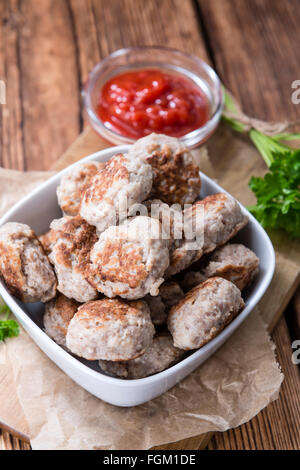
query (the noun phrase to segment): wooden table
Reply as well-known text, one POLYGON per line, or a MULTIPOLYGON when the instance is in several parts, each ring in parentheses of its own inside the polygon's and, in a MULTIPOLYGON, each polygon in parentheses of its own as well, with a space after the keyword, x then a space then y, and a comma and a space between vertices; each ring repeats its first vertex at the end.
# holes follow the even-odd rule
MULTIPOLYGON (((0 105, 0 166, 22 170, 48 169, 77 136, 85 125, 80 92, 89 72, 97 62, 116 49, 126 46, 159 44, 177 48, 195 54, 212 64, 224 83, 240 101, 246 113, 269 121, 300 118, 300 107, 291 103, 291 82, 300 78, 300 70, 298 56, 300 9, 299 0, 177 0, 39 0, 1 0, 0 5, 0 78, 6 82, 6 105, 0 105)), ((208 444, 208 449, 300 449, 299 417, 300 403, 300 381, 299 370, 291 361, 291 341, 299 336, 299 321, 290 306, 273 333, 279 361, 286 378, 279 399, 265 409, 249 423, 228 432, 216 434, 208 444)), ((27 446, 3 432, 0 436, 0 448, 26 448, 27 446)))

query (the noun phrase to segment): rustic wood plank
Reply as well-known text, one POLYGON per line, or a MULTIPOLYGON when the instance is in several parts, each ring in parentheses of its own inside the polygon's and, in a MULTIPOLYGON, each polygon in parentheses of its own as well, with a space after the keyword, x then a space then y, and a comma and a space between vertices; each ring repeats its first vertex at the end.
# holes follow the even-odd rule
POLYGON ((292 351, 291 346, 291 342, 285 319, 283 317, 279 323, 273 334, 273 339, 277 346, 277 357, 285 377, 278 400, 272 403, 248 423, 224 433, 216 433, 208 446, 209 449, 239 450, 248 449, 267 450, 300 449, 300 443, 299 425, 300 419, 300 397, 299 393, 300 383, 300 378, 299 369, 291 362, 292 351))
POLYGON ((109 9, 106 0, 97 1, 95 0, 93 6, 96 21, 99 45, 101 48, 101 57, 105 56, 117 48, 141 45, 155 45, 159 44, 171 47, 178 48, 187 52, 194 53, 208 61, 205 45, 198 27, 197 17, 191 1, 171 0, 154 0, 146 2, 143 0, 124 0, 121 9, 119 0, 110 0, 109 5, 109 9))
POLYGON ((183 450, 181 451, 190 450, 204 450, 212 438, 214 434, 212 431, 207 433, 200 436, 195 436, 190 438, 167 444, 161 446, 153 447, 152 450, 183 450))
POLYGON ((1 107, 2 115, 2 143, 1 162, 2 166, 19 169, 48 169, 50 165, 72 142, 80 130, 81 115, 79 102, 80 98, 79 91, 80 86, 76 60, 76 50, 73 34, 73 28, 68 6, 66 1, 42 0, 38 3, 32 0, 19 1, 7 0, 0 5, 3 20, 0 25, 0 56, 4 65, 4 75, 7 86, 7 104, 1 107))
POLYGON ((88 0, 84 2, 76 0, 70 0, 69 5, 70 14, 73 19, 76 45, 79 58, 79 64, 81 77, 83 84, 87 78, 88 73, 96 63, 117 49, 130 46, 163 44, 167 46, 181 49, 198 55, 205 60, 209 60, 206 51, 206 47, 201 35, 192 1, 169 0, 144 2, 144 0, 124 0, 120 9, 120 0, 111 0, 108 7, 106 0, 88 0))
POLYGON ((71 143, 81 129, 80 91, 81 85, 80 73, 77 62, 77 53, 73 21, 66 1, 44 0, 37 3, 33 0, 26 0, 21 3, 21 9, 20 13, 24 19, 24 25, 20 32, 20 66, 22 81, 22 90, 24 113, 24 141, 27 164, 28 169, 48 169, 51 164, 71 143))
POLYGON ((74 31, 74 39, 76 44, 78 65, 79 66, 82 85, 87 81, 88 74, 95 65, 97 63, 103 58, 101 55, 101 44, 98 39, 97 32, 98 27, 95 16, 93 1, 91 0, 81 1, 75 0, 71 0, 68 2, 69 8, 69 12, 72 19, 74 31))
POLYGON ((108 9, 106 1, 50 0, 40 0, 39 5, 33 0, 8 0, 1 2, 0 49, 1 74, 7 84, 7 105, 1 107, 0 121, 2 134, 0 152, 2 166, 19 169, 48 169, 64 150, 69 146, 81 129, 83 120, 80 99, 80 89, 92 67, 102 58, 117 48, 140 44, 164 44, 193 52, 207 60, 205 48, 199 32, 194 10, 190 1, 170 0, 147 2, 140 0, 126 0, 121 9, 119 0, 112 0, 108 9), (169 24, 164 24, 167 15, 169 24))
POLYGON ((214 63, 223 81, 240 101, 246 113, 268 120, 296 119, 300 116, 300 107, 291 103, 291 82, 299 76, 298 50, 297 45, 300 38, 299 26, 300 16, 299 4, 297 0, 292 0, 281 2, 270 0, 215 0, 211 2, 204 0, 198 0, 199 7, 206 27, 207 35, 210 40, 214 63))
POLYGON ((0 131, 1 135, 0 148, 0 165, 8 168, 25 169, 25 161, 23 135, 23 106, 21 96, 21 80, 19 66, 20 57, 19 54, 19 30, 22 20, 17 11, 16 1, 0 2, 0 79, 4 80, 6 87, 6 104, 0 105, 0 131))
MULTIPOLYGON (((82 85, 86 82, 88 74, 96 63, 117 49, 129 46, 163 44, 197 54, 205 60, 209 60, 204 42, 198 28, 197 18, 191 1, 182 2, 178 0, 171 0, 144 2, 144 0, 124 0, 121 10, 119 0, 111 0, 108 9, 106 0, 88 0, 84 2, 76 0, 70 0, 68 4, 74 30, 74 39, 78 56, 78 66, 82 85), (168 23, 164 22, 167 15, 168 23)), ((85 127, 86 121, 82 112, 85 127)))
POLYGON ((12 435, 7 431, 0 429, 0 451, 3 450, 29 450, 31 449, 30 444, 26 441, 20 439, 12 435))

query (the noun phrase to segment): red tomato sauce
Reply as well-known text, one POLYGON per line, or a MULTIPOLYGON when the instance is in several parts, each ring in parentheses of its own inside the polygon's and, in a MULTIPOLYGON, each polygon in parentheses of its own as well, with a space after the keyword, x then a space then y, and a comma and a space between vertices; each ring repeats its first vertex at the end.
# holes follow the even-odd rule
POLYGON ((112 130, 124 136, 136 139, 154 132, 158 132, 176 137, 180 137, 204 125, 209 120, 209 103, 204 93, 190 80, 182 76, 174 75, 154 69, 144 69, 125 73, 115 76, 106 83, 101 90, 99 98, 97 113, 103 123, 112 130))

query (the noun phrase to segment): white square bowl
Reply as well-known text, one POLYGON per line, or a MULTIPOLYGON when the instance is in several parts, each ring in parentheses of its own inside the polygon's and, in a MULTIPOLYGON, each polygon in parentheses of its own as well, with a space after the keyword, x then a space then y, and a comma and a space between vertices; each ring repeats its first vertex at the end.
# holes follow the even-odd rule
MULTIPOLYGON (((275 267, 275 256, 273 247, 267 234, 258 222, 242 205, 242 212, 249 216, 249 224, 235 237, 235 241, 241 242, 254 251, 260 259, 260 271, 254 282, 248 290, 245 296, 245 308, 219 335, 207 344, 178 363, 168 369, 149 377, 133 380, 125 380, 111 377, 103 373, 99 367, 97 361, 88 361, 73 356, 58 345, 43 332, 43 314, 44 308, 42 303, 24 304, 10 294, 3 283, 0 283, 0 295, 11 309, 21 324, 34 341, 49 358, 78 384, 97 397, 113 405, 129 407, 144 403, 162 394, 172 387, 204 362, 224 343, 247 317, 266 291, 272 279, 275 267)), ((9 221, 19 222, 28 224, 39 235, 47 231, 52 220, 61 217, 61 212, 57 203, 56 190, 62 174, 68 170, 63 170, 37 188, 19 202, 0 219, 0 226, 9 221)), ((115 154, 128 151, 129 146, 120 146, 106 149, 91 155, 80 161, 106 161, 115 154)), ((226 192, 217 184, 205 175, 201 174, 202 181, 201 198, 219 192, 226 192)))

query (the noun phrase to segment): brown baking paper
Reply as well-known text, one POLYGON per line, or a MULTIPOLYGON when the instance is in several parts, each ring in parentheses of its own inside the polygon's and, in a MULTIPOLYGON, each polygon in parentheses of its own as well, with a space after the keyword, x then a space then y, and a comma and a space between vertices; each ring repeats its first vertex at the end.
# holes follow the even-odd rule
POLYGON ((147 449, 153 446, 175 441, 209 431, 221 431, 240 425, 253 417, 272 400, 276 399, 283 377, 274 356, 274 347, 269 338, 262 320, 257 309, 222 348, 201 367, 165 394, 143 405, 130 408, 119 408, 108 404, 96 398, 77 385, 47 358, 23 331, 18 339, 9 342, 8 353, 13 370, 18 394, 29 425, 32 448, 37 449, 147 449))
MULTIPOLYGON (((33 449, 145 449, 197 435, 210 431, 222 431, 246 422, 277 397, 283 377, 275 358, 274 346, 269 337, 257 307, 244 323, 218 352, 192 374, 162 396, 143 405, 127 409, 109 405, 94 397, 77 385, 47 358, 23 331, 20 336, 6 342, 8 361, 6 368, 12 370, 18 396, 28 423, 28 430, 33 449)), ((251 194, 245 185, 251 174, 259 174, 263 169, 259 164, 259 157, 246 141, 235 137, 221 129, 209 143, 209 149, 215 173, 220 183, 244 203, 251 199, 251 194)), ((287 252, 282 254, 278 251, 281 266, 273 287, 268 294, 270 300, 261 302, 262 315, 269 326, 272 322, 274 314, 284 302, 298 274, 296 268, 297 260, 290 259, 287 252)), ((210 173, 209 165, 204 165, 202 169, 210 173)), ((68 163, 77 160, 69 155, 68 163)), ((281 238, 277 244, 281 251, 281 238)), ((0 422, 2 407, 0 400, 0 422)), ((3 175, 0 174, 0 186, 3 175)))

